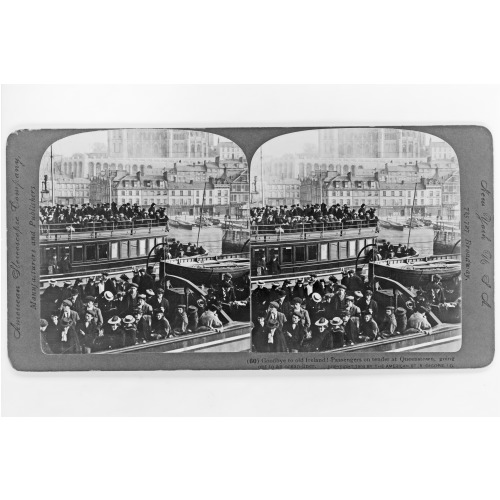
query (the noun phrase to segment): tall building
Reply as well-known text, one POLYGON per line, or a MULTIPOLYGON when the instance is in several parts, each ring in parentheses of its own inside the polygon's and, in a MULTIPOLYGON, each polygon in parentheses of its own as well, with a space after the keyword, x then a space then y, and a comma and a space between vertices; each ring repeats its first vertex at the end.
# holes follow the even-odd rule
POLYGON ((376 128, 353 128, 351 129, 327 129, 318 131, 318 148, 320 157, 347 158, 425 158, 426 154, 425 139, 425 133, 407 130, 376 128))
POLYGON ((246 158, 241 148, 232 141, 224 141, 218 143, 216 147, 216 151, 221 161, 226 160, 238 160, 241 158, 246 158))
POLYGON ((209 156, 212 140, 208 132, 170 129, 120 129, 108 131, 108 157, 113 158, 205 158, 209 156))

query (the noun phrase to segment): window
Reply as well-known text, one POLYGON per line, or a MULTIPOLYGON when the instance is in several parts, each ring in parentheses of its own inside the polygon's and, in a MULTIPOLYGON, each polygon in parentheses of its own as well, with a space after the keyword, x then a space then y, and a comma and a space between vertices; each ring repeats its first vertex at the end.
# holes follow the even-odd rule
POLYGON ((391 191, 391 195, 392 197, 396 194, 395 193, 394 191, 391 191))
POLYGON ((348 257, 352 257, 356 256, 356 240, 350 240, 346 243, 348 243, 348 248, 347 246, 348 251, 347 255, 348 257))
POLYGON ((111 242, 111 259, 117 259, 118 257, 118 244, 117 242, 113 242, 112 244, 111 242))
POLYGON ((320 245, 320 260, 325 261, 323 260, 328 260, 328 244, 326 243, 320 245))
POLYGON ((399 191, 399 196, 403 196, 403 191, 399 191))
POLYGON ((108 243, 104 243, 106 244, 99 244, 98 247, 98 251, 99 259, 108 259, 108 243))
POLYGON ((83 245, 78 245, 73 247, 73 262, 82 262, 83 260, 83 245))
POLYGON ((386 194, 386 191, 383 191, 383 195, 385 198, 386 194))
POLYGON ((128 242, 126 241, 121 241, 120 244, 120 256, 123 260, 123 258, 128 258, 128 242))
POLYGON ((291 263, 292 261, 292 247, 284 247, 282 250, 282 263, 291 263))
POLYGON ((316 244, 314 245, 308 245, 308 256, 307 254, 308 260, 317 260, 318 258, 318 248, 316 244))
POLYGON ((137 240, 130 240, 129 245, 130 243, 130 252, 129 256, 132 257, 136 257, 137 255, 137 240))
POLYGON ((139 250, 138 254, 141 256, 145 255, 146 253, 146 240, 144 239, 142 239, 138 241, 139 245, 139 250))
POLYGON ((339 258, 341 259, 345 259, 347 256, 347 243, 346 241, 342 241, 339 243, 340 249, 340 253, 339 258))
POLYGON ((297 246, 295 249, 295 261, 298 262, 304 262, 305 260, 305 247, 303 246, 297 246))
POLYGON ((86 245, 85 250, 86 256, 85 254, 85 259, 88 261, 92 260, 96 260, 96 246, 92 244, 90 245, 86 245))

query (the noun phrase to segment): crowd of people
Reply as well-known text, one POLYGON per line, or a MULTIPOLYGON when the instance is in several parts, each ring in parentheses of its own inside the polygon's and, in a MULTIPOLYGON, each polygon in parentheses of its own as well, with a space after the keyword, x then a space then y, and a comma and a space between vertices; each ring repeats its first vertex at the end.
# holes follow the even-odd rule
POLYGON ((250 213, 252 230, 260 234, 267 233, 313 231, 331 230, 351 225, 358 225, 362 222, 376 226, 378 219, 375 208, 367 208, 364 203, 357 210, 346 205, 335 204, 328 207, 326 203, 312 205, 308 204, 302 207, 299 203, 290 206, 282 205, 278 207, 268 206, 251 208, 250 213))
MULTIPOLYGON (((135 270, 131 279, 126 273, 118 277, 104 272, 99 276, 90 276, 85 284, 78 278, 72 283, 66 280, 61 287, 52 279, 41 295, 41 313, 40 326, 43 348, 45 353, 66 354, 89 353, 125 347, 197 332, 220 331, 223 327, 223 316, 220 311, 232 312, 234 308, 244 308, 250 302, 243 299, 245 291, 234 285, 230 274, 226 274, 220 284, 212 284, 205 295, 197 294, 190 290, 180 294, 173 289, 168 279, 156 280, 152 268, 135 270)), ((246 293, 248 299, 248 287, 246 293)))
POLYGON ((152 224, 168 226, 169 220, 164 207, 158 207, 153 202, 148 209, 142 207, 137 204, 126 203, 119 206, 114 202, 110 203, 94 204, 87 203, 67 205, 57 204, 53 206, 39 206, 39 220, 42 228, 48 230, 55 228, 60 231, 63 226, 66 231, 87 231, 97 227, 104 230, 109 229, 136 227, 145 226, 152 224))
MULTIPOLYGON (((352 269, 344 273, 340 282, 333 274, 327 281, 312 273, 308 279, 284 280, 282 284, 276 283, 266 287, 263 281, 259 281, 252 293, 252 313, 254 324, 252 335, 253 350, 257 352, 304 352, 325 351, 377 340, 390 338, 405 334, 421 332, 430 333, 432 329, 429 316, 433 306, 442 307, 445 296, 441 279, 438 275, 428 286, 426 292, 406 301, 401 297, 397 308, 391 305, 380 307, 374 297, 372 286, 364 277, 360 268, 355 273, 352 269), (434 302, 428 299, 431 292, 434 302)), ((455 315, 461 316, 461 303, 459 298, 453 306, 455 315)))

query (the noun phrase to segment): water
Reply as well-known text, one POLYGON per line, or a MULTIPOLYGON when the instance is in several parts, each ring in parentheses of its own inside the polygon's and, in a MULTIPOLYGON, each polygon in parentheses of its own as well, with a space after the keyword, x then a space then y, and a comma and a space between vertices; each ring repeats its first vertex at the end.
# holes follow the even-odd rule
MULTIPOLYGON (((205 227, 200 230, 199 242, 198 244, 203 246, 208 251, 210 255, 222 255, 222 242, 223 230, 219 227, 211 226, 213 227, 205 227)), ((180 241, 184 245, 189 243, 196 244, 198 237, 198 232, 199 228, 195 226, 192 230, 171 227, 168 236, 180 241)))
MULTIPOLYGON (((410 247, 412 247, 419 252, 419 256, 426 256, 433 255, 433 251, 434 229, 427 227, 421 227, 419 228, 415 228, 411 230, 410 239, 410 247)), ((380 228, 379 239, 385 239, 392 244, 399 244, 399 243, 407 245, 408 241, 408 228, 406 228, 402 231, 380 228)))

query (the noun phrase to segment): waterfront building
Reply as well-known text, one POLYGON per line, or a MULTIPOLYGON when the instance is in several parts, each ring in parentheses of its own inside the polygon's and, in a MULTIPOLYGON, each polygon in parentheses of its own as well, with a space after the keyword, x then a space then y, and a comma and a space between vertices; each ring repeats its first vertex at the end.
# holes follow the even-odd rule
POLYGON ((431 161, 440 160, 451 160, 456 161, 456 154, 453 148, 447 143, 443 141, 431 141, 429 147, 430 151, 430 155, 431 161))
POLYGON ((278 206, 283 205, 291 206, 300 202, 300 191, 301 183, 298 179, 288 178, 275 178, 268 182, 264 186, 266 205, 278 206))
POLYGON ((235 160, 244 159, 245 156, 242 150, 238 145, 231 141, 224 141, 218 143, 216 147, 216 152, 219 159, 222 163, 225 160, 235 160))

